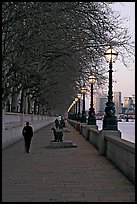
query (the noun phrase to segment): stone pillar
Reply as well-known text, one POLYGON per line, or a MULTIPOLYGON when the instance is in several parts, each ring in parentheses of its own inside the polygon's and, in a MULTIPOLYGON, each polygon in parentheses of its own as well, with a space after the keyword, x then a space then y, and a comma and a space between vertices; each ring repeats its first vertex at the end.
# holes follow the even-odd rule
POLYGON ((85 139, 88 140, 89 140, 89 135, 90 137, 89 133, 89 129, 92 128, 98 130, 98 126, 96 125, 87 125, 86 128, 86 134, 85 139))
POLYGON ((99 140, 99 154, 103 156, 107 155, 106 154, 107 143, 105 139, 105 136, 113 135, 114 136, 121 138, 121 132, 118 130, 102 130, 100 131, 99 140))

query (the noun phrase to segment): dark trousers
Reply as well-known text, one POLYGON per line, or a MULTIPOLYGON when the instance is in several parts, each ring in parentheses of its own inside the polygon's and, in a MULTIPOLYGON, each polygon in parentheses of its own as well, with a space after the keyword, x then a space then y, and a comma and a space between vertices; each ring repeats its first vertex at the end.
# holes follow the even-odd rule
POLYGON ((31 142, 31 138, 24 138, 25 144, 25 150, 28 154, 29 153, 31 142))

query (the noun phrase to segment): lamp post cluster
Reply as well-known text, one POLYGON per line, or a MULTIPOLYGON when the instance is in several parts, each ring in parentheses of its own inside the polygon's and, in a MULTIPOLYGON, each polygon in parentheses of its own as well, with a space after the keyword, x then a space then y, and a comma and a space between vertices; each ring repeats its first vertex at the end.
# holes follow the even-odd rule
MULTIPOLYGON (((115 105, 113 101, 112 82, 112 71, 113 73, 112 66, 112 62, 113 64, 116 60, 118 56, 118 54, 113 48, 112 50, 112 45, 110 45, 105 54, 106 61, 109 62, 109 81, 108 100, 106 104, 105 111, 105 115, 103 121, 103 130, 116 130, 118 129, 117 124, 117 118, 115 115, 115 105)), ((87 89, 84 82, 83 88, 82 86, 81 92, 73 102, 69 108, 68 111, 69 112, 71 108, 75 105, 75 108, 74 113, 72 118, 83 123, 86 123, 86 119, 85 104, 85 94, 87 90, 87 89), (80 107, 80 100, 82 95, 83 95, 82 114, 81 116, 80 107), (77 111, 77 101, 78 103, 78 114, 77 111)), ((96 78, 91 71, 91 75, 89 77, 89 82, 91 85, 91 91, 90 106, 88 114, 88 119, 87 124, 90 125, 96 125, 96 121, 95 112, 93 105, 93 85, 95 82, 96 78)))
POLYGON ((81 90, 81 91, 82 92, 77 94, 77 98, 75 98, 71 105, 69 107, 67 111, 68 113, 68 118, 71 119, 81 122, 84 122, 82 123, 86 122, 85 106, 85 94, 87 89, 86 88, 85 84, 84 84, 81 90), (80 100, 82 96, 83 94, 83 105, 82 110, 82 114, 81 116, 81 112, 80 108, 81 110, 81 105, 80 100), (77 103, 78 101, 78 105, 77 107, 77 103), (77 109, 78 107, 78 111, 77 109))

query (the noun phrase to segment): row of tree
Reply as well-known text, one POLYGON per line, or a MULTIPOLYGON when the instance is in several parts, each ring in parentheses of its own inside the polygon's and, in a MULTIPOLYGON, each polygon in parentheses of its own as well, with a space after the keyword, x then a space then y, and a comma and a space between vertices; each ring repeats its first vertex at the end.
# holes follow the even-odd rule
POLYGON ((125 60, 123 59, 130 60, 134 53, 134 43, 131 38, 127 28, 123 26, 123 22, 115 11, 114 13, 110 6, 110 2, 3 2, 2 5, 2 91, 2 105, 3 109, 11 96, 12 100, 12 111, 17 112, 15 108, 18 96, 21 95, 21 112, 23 112, 24 102, 24 97, 29 94, 32 100, 41 107, 46 107, 56 113, 61 113, 65 112, 82 86, 84 82, 87 82, 89 74, 91 70, 96 75, 98 87, 103 85, 106 81, 108 67, 104 63, 104 53, 110 42, 114 45, 119 54, 121 60, 126 64, 125 60))

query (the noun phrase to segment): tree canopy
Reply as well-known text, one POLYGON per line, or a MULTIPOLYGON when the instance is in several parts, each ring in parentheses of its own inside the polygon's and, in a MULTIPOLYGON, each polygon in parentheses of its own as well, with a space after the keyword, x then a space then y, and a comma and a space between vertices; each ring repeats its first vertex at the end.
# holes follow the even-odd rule
POLYGON ((131 60, 134 53, 134 43, 132 40, 127 28, 125 28, 123 22, 117 14, 110 7, 108 2, 3 2, 2 5, 2 82, 3 94, 2 92, 3 107, 9 95, 13 95, 23 90, 31 92, 34 99, 37 99, 42 106, 47 105, 55 112, 65 112, 72 101, 74 96, 79 92, 84 82, 87 82, 91 69, 96 75, 98 86, 100 86, 105 83, 106 78, 107 68, 104 64, 104 53, 110 42, 115 48, 118 51, 120 60, 126 65, 126 60, 131 60))

